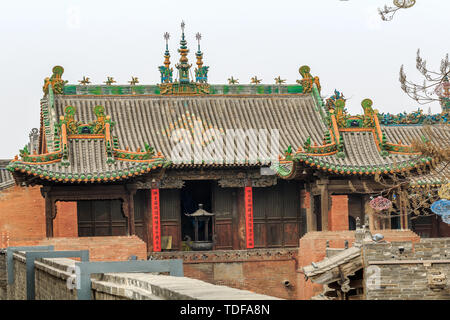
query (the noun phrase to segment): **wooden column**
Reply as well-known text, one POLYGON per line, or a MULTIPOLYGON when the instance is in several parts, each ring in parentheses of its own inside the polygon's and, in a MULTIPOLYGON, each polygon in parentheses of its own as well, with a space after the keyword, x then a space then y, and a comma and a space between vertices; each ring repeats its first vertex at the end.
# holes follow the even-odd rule
POLYGON ((322 180, 318 183, 319 189, 320 187, 321 203, 321 211, 322 227, 322 231, 328 231, 329 229, 328 225, 329 205, 329 197, 328 184, 328 180, 322 180))
POLYGON ((315 219, 313 214, 313 210, 314 206, 313 197, 311 193, 310 188, 306 188, 306 189, 301 190, 301 208, 305 210, 306 212, 306 232, 315 231, 317 227, 315 219))
POLYGON ((237 230, 236 234, 237 238, 236 241, 238 245, 237 249, 242 250, 246 248, 245 229, 245 189, 244 187, 240 187, 239 189, 238 187, 237 198, 237 215, 238 213, 237 222, 237 230))
POLYGON ((135 225, 134 204, 134 196, 137 190, 136 186, 134 185, 126 185, 126 189, 128 194, 127 196, 128 204, 128 229, 129 235, 134 235, 136 234, 135 229, 135 225))
POLYGON ((55 211, 55 201, 52 197, 50 193, 51 187, 42 187, 41 189, 41 193, 42 195, 45 199, 45 210, 46 232, 46 237, 50 238, 53 237, 53 221, 55 217, 56 212, 55 211))
POLYGON ((46 224, 46 237, 51 238, 49 237, 53 237, 53 230, 54 210, 54 202, 51 196, 46 196, 45 200, 45 204, 46 224))
POLYGON ((408 229, 408 221, 406 203, 405 194, 406 193, 402 192, 400 194, 400 217, 401 229, 408 229))
POLYGON ((240 218, 240 211, 239 207, 240 203, 239 198, 241 196, 241 192, 239 190, 242 188, 237 188, 232 193, 233 204, 232 205, 232 250, 236 250, 240 249, 240 238, 239 234, 240 218))

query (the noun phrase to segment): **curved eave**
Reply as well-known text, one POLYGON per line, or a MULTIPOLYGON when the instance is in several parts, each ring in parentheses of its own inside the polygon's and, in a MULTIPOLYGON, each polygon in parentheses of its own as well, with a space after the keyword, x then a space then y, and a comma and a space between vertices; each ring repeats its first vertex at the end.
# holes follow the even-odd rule
POLYGON ((428 181, 422 181, 420 180, 416 182, 410 184, 410 187, 415 188, 424 188, 428 187, 435 188, 439 187, 448 183, 448 180, 444 180, 428 181))
POLYGON ((171 163, 163 158, 156 158, 145 162, 133 162, 133 165, 128 168, 122 170, 91 173, 64 173, 48 170, 44 167, 39 166, 35 164, 26 163, 19 161, 12 161, 7 167, 8 170, 12 172, 15 177, 19 177, 26 182, 28 180, 32 178, 38 179, 41 181, 56 183, 76 183, 80 184, 97 183, 108 183, 128 180, 148 173, 159 168, 166 167, 171 163))
POLYGON ((300 164, 328 174, 369 176, 373 176, 377 174, 387 174, 400 173, 428 165, 432 162, 432 157, 423 157, 406 161, 400 162, 396 164, 374 165, 361 166, 355 165, 338 165, 325 161, 317 156, 313 156, 302 153, 297 153, 292 158, 292 160, 283 160, 279 162, 284 166, 277 166, 276 171, 279 176, 284 179, 292 179, 300 164), (293 169, 286 170, 290 167, 293 169))

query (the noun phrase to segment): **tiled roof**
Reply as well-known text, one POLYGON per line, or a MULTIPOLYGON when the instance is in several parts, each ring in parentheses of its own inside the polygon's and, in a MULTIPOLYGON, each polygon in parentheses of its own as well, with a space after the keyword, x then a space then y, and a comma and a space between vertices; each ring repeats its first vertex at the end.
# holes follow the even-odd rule
MULTIPOLYGON (((401 141, 408 144, 416 139, 420 140, 422 136, 428 137, 428 133, 432 134, 431 137, 433 143, 446 147, 450 146, 450 126, 447 124, 439 124, 441 125, 424 126, 420 125, 400 126, 383 126, 382 128, 386 135, 388 140, 395 142, 401 141)), ((442 163, 437 165, 436 169, 424 175, 416 176, 411 178, 411 185, 415 186, 432 185, 438 185, 447 183, 450 178, 450 167, 447 165, 442 163)))
POLYGON ((409 155, 391 155, 388 157, 382 157, 375 143, 373 132, 369 131, 364 132, 357 131, 353 132, 342 132, 344 143, 345 158, 339 158, 335 155, 320 157, 325 161, 336 165, 357 166, 380 165, 392 164, 395 162, 400 162, 409 160, 416 157, 409 155))
MULTIPOLYGON (((281 154, 289 145, 302 144, 309 136, 316 141, 322 141, 324 132, 326 128, 321 119, 313 98, 309 95, 265 95, 261 96, 185 96, 181 97, 141 96, 132 97, 112 96, 97 97, 93 96, 59 96, 55 99, 56 117, 60 116, 67 105, 75 106, 77 110, 76 119, 86 123, 94 120, 95 116, 91 111, 97 104, 105 107, 106 112, 116 124, 112 133, 118 137, 119 148, 124 150, 127 146, 132 150, 142 147, 146 142, 170 160, 172 151, 177 143, 170 140, 171 129, 180 128, 191 130, 192 121, 199 121, 203 130, 213 128, 225 133, 227 129, 269 129, 278 129, 280 136, 280 147, 277 154, 281 154)), ((239 155, 235 155, 237 160, 233 165, 243 165, 239 161, 239 155)), ((271 163, 269 159, 260 159, 263 164, 271 163)))
MULTIPOLYGON (((147 144, 165 156, 155 160, 160 165, 171 165, 179 168, 195 166, 226 166, 269 165, 272 161, 269 155, 258 158, 256 162, 248 161, 248 150, 255 147, 258 142, 256 135, 249 135, 249 141, 245 141, 245 154, 234 151, 233 159, 195 161, 191 159, 176 161, 172 157, 172 152, 179 142, 171 136, 175 129, 185 129, 194 137, 199 136, 194 125, 199 124, 201 133, 213 128, 224 134, 230 129, 255 130, 264 129, 268 131, 267 152, 271 149, 270 134, 277 130, 279 134, 279 144, 276 155, 285 154, 286 149, 303 147, 308 140, 314 153, 299 150, 294 158, 305 165, 329 172, 344 174, 372 174, 406 169, 432 160, 413 153, 404 152, 413 138, 421 138, 422 126, 381 126, 391 148, 389 152, 380 150, 379 135, 374 128, 339 129, 343 143, 329 142, 331 129, 325 115, 322 102, 316 88, 310 93, 304 94, 297 92, 301 87, 288 85, 283 87, 273 86, 215 86, 213 94, 169 96, 151 93, 152 87, 143 87, 145 92, 137 92, 138 87, 123 87, 120 92, 115 92, 114 86, 100 86, 96 89, 89 86, 71 86, 62 94, 54 95, 50 93, 42 99, 43 132, 51 160, 62 155, 57 134, 61 116, 65 116, 65 108, 72 105, 75 109, 74 119, 81 124, 94 123, 99 117, 93 111, 96 106, 104 106, 105 115, 110 116, 112 137, 115 162, 108 165, 105 143, 106 136, 79 139, 68 135, 69 167, 57 161, 45 164, 14 162, 10 169, 61 181, 97 181, 125 177, 153 168, 149 163, 134 162, 132 152, 125 154, 130 150, 143 150, 147 144), (400 139, 402 145, 399 151, 395 145, 400 139), (344 147, 338 154, 337 149, 344 147)), ((450 141, 450 134, 447 127, 435 125, 434 129, 442 139, 450 141)), ((224 154, 229 149, 224 138, 224 154)), ((206 146, 210 141, 203 141, 206 146)))
POLYGON ((14 180, 10 172, 7 170, 6 169, 7 164, 11 161, 9 160, 0 160, 0 190, 2 190, 10 187, 14 185, 14 180))
POLYGON ((417 187, 429 185, 436 186, 444 184, 450 182, 450 166, 446 163, 442 163, 437 165, 436 169, 426 174, 422 175, 415 176, 411 178, 411 186, 417 187))
MULTIPOLYGON (((296 159, 305 165, 320 169, 325 171, 343 174, 368 174, 383 173, 398 171, 409 168, 415 168, 418 164, 429 163, 432 159, 429 157, 424 157, 417 153, 395 152, 389 152, 387 156, 383 156, 376 143, 374 130, 367 129, 367 130, 345 130, 340 131, 343 141, 344 151, 344 157, 339 157, 336 153, 327 155, 315 154, 298 153, 294 155, 294 159, 296 159)), ((386 136, 388 142, 392 144, 410 145, 413 140, 427 137, 425 126, 419 125, 405 125, 403 126, 382 126, 381 129, 386 136)), ((434 125, 428 127, 431 128, 433 142, 442 145, 450 145, 450 127, 447 125, 434 125)), ((436 171, 424 177, 423 181, 436 181, 436 171)), ((284 172, 286 177, 292 176, 292 171, 290 169, 284 172)), ((439 179, 443 180, 442 176, 447 173, 444 171, 439 179)), ((419 176, 412 181, 421 180, 419 176)))
POLYGON ((10 164, 10 168, 18 171, 23 170, 31 175, 39 176, 48 180, 69 182, 92 182, 109 181, 127 179, 132 176, 139 175, 157 167, 161 167, 165 162, 161 159, 156 158, 152 161, 141 162, 135 161, 125 161, 117 160, 113 163, 108 163, 106 149, 104 139, 70 139, 68 143, 69 147, 69 166, 63 165, 60 160, 45 164, 31 164, 20 161, 15 161, 10 164))
POLYGON ((318 275, 322 274, 333 269, 354 259, 361 255, 361 246, 353 246, 338 253, 329 258, 325 258, 321 261, 304 267, 302 268, 304 273, 307 277, 314 277, 318 275))
POLYGON ((386 133, 386 138, 391 142, 396 143, 400 141, 405 144, 410 144, 415 138, 420 140, 422 136, 426 136, 427 130, 428 127, 431 131, 433 142, 449 146, 450 144, 450 126, 446 124, 437 124, 435 125, 427 126, 419 125, 415 125, 381 126, 382 130, 386 133))

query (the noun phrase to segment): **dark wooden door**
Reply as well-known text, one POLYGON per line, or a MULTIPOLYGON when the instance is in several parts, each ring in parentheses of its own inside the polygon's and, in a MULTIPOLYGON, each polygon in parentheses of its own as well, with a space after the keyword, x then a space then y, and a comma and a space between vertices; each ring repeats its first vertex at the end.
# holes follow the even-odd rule
POLYGON ((300 189, 297 181, 286 181, 280 180, 275 186, 262 188, 253 188, 254 224, 255 246, 260 248, 269 247, 296 247, 298 244, 300 233, 301 214, 300 207, 300 189))
POLYGON ((212 210, 215 215, 215 249, 219 250, 222 249, 233 249, 233 225, 232 221, 233 215, 233 210, 236 210, 236 188, 222 188, 216 183, 214 183, 213 190, 213 201, 212 210))
POLYGON ((143 241, 147 242, 147 227, 146 229, 148 219, 147 214, 150 201, 150 191, 147 189, 141 189, 143 190, 138 190, 134 196, 134 211, 135 229, 136 235, 140 237, 143 241))
POLYGON ((119 200, 102 200, 94 201, 86 200, 84 201, 77 201, 78 231, 78 235, 81 237, 96 236, 120 236, 127 235, 127 220, 123 214, 122 209, 122 202, 119 200))
POLYGON ((181 219, 180 196, 180 189, 160 189, 160 211, 161 229, 161 233, 162 237, 167 236, 171 237, 172 241, 170 242, 172 243, 171 250, 181 250, 181 219))

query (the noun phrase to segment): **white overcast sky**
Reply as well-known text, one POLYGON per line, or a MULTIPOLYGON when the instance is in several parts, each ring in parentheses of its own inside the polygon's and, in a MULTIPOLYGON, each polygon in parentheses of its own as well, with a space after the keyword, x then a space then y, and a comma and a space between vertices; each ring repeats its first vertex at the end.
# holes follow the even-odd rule
MULTIPOLYGON (((361 113, 360 101, 367 97, 373 99, 375 108, 383 112, 413 111, 419 106, 401 91, 398 80, 399 67, 404 63, 407 76, 422 81, 415 67, 416 50, 420 49, 430 68, 438 69, 441 60, 448 51, 450 0, 418 0, 414 8, 399 11, 392 22, 383 22, 376 11, 378 7, 392 4, 392 0, 288 0, 166 1, 64 0, 2 1, 0 8, 0 83, 1 93, 0 134, 1 140, 0 159, 11 158, 28 142, 28 134, 33 127, 39 127, 40 102, 44 77, 51 76, 51 69, 55 64, 65 67, 64 79, 75 85, 84 76, 90 77, 93 83, 103 83, 107 76, 113 76, 119 84, 126 84, 132 76, 138 76, 141 84, 154 84, 159 82, 158 66, 162 64, 164 47, 163 32, 168 31, 171 35, 170 46, 173 63, 179 58, 176 50, 179 45, 181 19, 185 20, 188 45, 191 51, 189 58, 194 63, 195 33, 201 31, 205 65, 210 65, 209 82, 213 84, 225 83, 231 75, 244 83, 249 83, 252 76, 263 79, 263 83, 272 83, 278 74, 290 84, 301 78, 297 70, 303 64, 310 65, 312 74, 320 77, 323 95, 330 96, 336 87, 348 98, 347 107, 352 114, 361 113)), ((441 112, 439 103, 423 106, 426 113, 430 105, 433 113, 441 112)))

